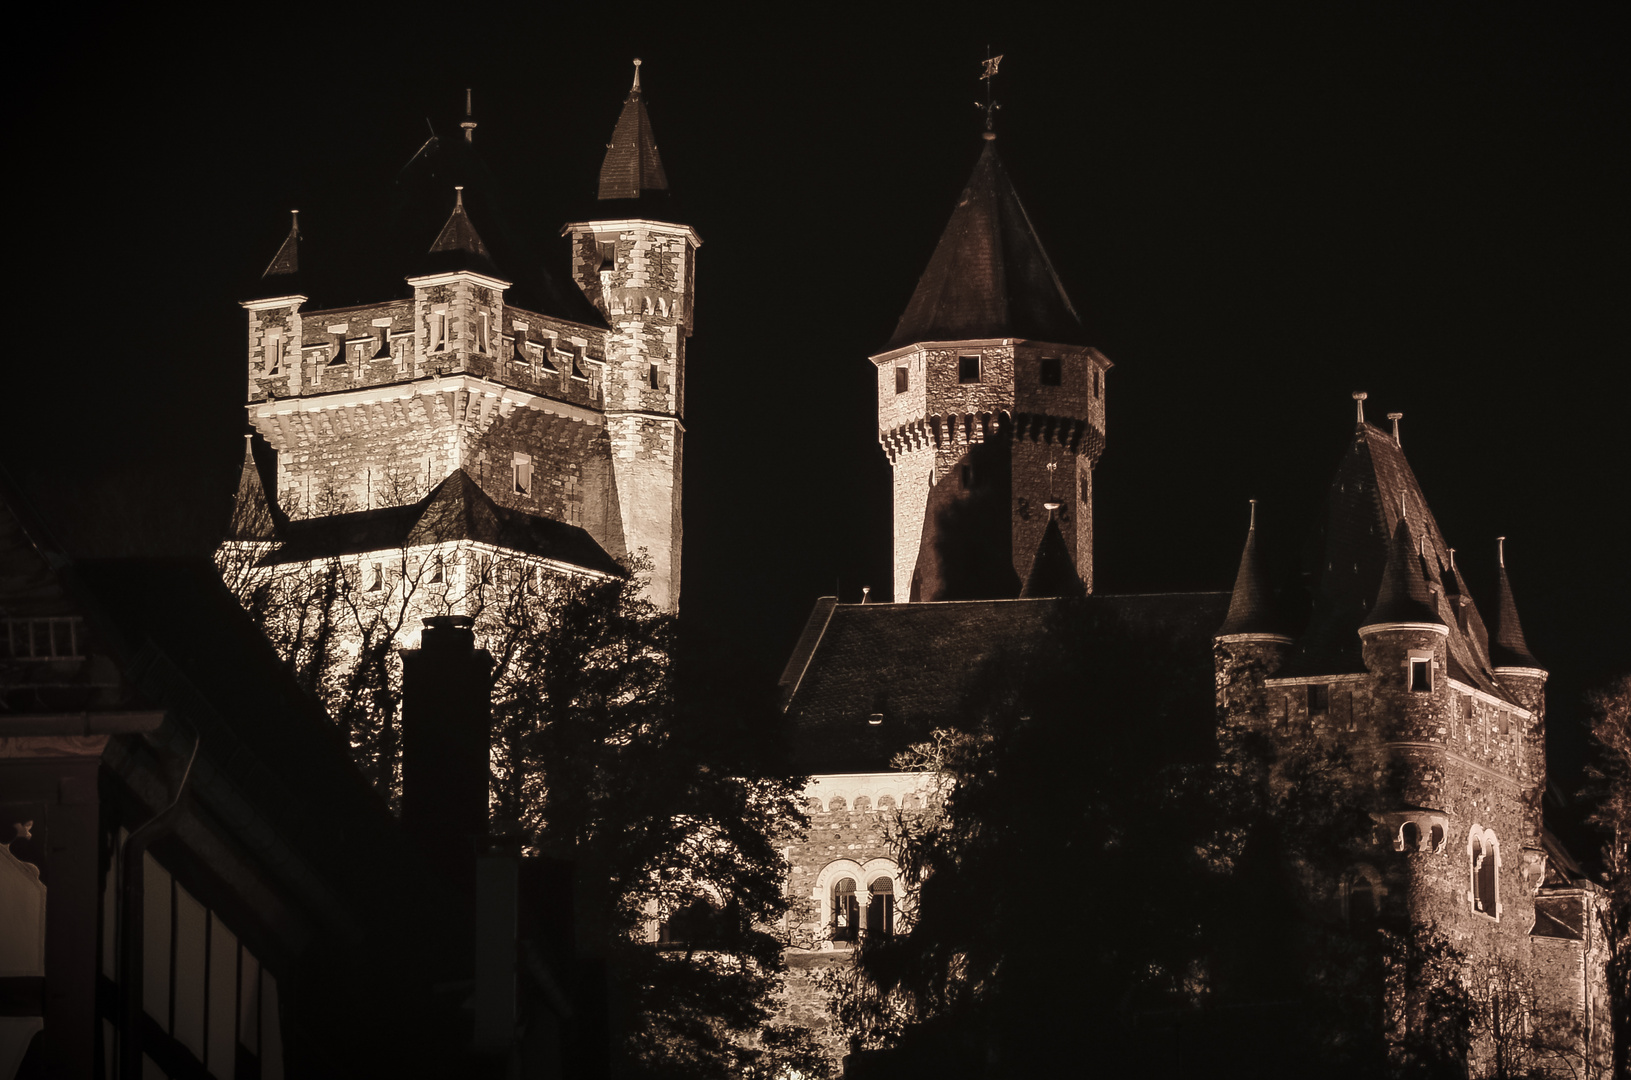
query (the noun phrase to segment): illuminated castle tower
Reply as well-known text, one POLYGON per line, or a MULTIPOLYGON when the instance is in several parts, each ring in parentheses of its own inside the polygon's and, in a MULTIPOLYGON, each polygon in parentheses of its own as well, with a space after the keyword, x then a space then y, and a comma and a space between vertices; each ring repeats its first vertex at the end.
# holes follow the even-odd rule
POLYGON ((1009 598, 1018 595, 1041 543, 1054 502, 1057 525, 1081 583, 1092 590, 1092 472, 1104 446, 1106 357, 1086 344, 1083 327, 1024 210, 999 157, 993 132, 987 131, 979 160, 888 346, 877 355, 879 439, 894 467, 894 600, 1009 598))
POLYGON ((638 73, 605 157, 599 194, 609 219, 571 225, 573 277, 586 296, 559 290, 501 227, 492 248, 477 227, 502 226, 505 217, 470 146, 476 124, 467 115, 462 139, 440 146, 434 137, 420 156, 440 154, 447 171, 472 179, 443 195, 452 210, 404 274, 408 296, 310 311, 297 222, 263 278, 264 297, 244 303, 248 313, 248 415, 256 438, 246 458, 230 547, 251 552, 264 566, 341 558, 364 588, 388 588, 392 562, 399 576, 427 566, 425 582, 449 587, 472 553, 519 556, 540 569, 595 575, 620 573, 618 561, 645 552, 651 560, 650 596, 661 608, 676 609, 681 579, 680 487, 684 344, 690 331, 697 237, 689 227, 634 217, 648 195, 667 187, 638 85, 638 73))

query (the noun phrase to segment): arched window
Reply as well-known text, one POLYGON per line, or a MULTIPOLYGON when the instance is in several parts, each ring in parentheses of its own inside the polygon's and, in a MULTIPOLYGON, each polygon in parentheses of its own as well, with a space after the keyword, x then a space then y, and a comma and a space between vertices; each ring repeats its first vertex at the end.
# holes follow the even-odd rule
POLYGON ((1415 822, 1406 822, 1401 828, 1401 837, 1404 851, 1415 851, 1419 849, 1421 837, 1420 828, 1415 822))
POLYGON ((1431 850, 1435 853, 1439 853, 1444 850, 1445 842, 1445 831, 1443 826, 1438 824, 1434 824, 1431 829, 1431 850))
POLYGON ((1495 918, 1499 916, 1498 881, 1499 844, 1492 830, 1475 828, 1469 844, 1471 889, 1470 893, 1474 910, 1495 918))
POLYGON ((894 906, 893 881, 889 876, 876 878, 870 885, 866 919, 867 934, 882 937, 888 937, 892 935, 894 924, 894 906))
POLYGON ((831 939, 836 942, 853 942, 857 940, 860 918, 856 880, 845 876, 834 883, 832 891, 832 916, 831 939))

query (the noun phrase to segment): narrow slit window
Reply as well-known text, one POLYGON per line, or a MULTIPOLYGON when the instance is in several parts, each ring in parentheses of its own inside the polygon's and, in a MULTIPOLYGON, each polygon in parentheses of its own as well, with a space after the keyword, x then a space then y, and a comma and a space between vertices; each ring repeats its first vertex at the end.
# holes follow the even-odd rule
POLYGON ((1093 392, 1095 398, 1102 397, 1102 372, 1095 366, 1093 373, 1093 392))
POLYGON ((446 351, 448 338, 448 320, 445 312, 436 312, 431 315, 431 351, 436 352, 446 351))
POLYGON ((979 383, 981 379, 981 357, 977 355, 965 355, 959 357, 959 383, 979 383))
POLYGON ((390 329, 388 325, 376 327, 377 337, 377 347, 371 358, 375 360, 388 359, 392 356, 390 342, 390 329))
POLYGON ((907 366, 902 365, 895 368, 895 392, 898 394, 906 392, 909 388, 909 370, 907 366))
POLYGON ((654 390, 661 390, 661 378, 659 365, 650 363, 648 376, 650 388, 654 390))
POLYGON ((479 334, 478 345, 479 351, 484 354, 491 354, 490 326, 490 314, 484 311, 479 314, 478 329, 479 334))
POLYGON ((1432 692, 1432 663, 1430 659, 1411 658, 1410 662, 1409 681, 1409 689, 1413 692, 1432 692))
POLYGON ((445 560, 442 554, 437 554, 433 557, 429 581, 433 584, 439 584, 444 582, 445 578, 445 560))
POLYGON ((524 496, 530 496, 532 483, 532 468, 529 454, 516 453, 514 457, 513 470, 514 492, 524 496))
POLYGON ((1040 359, 1040 384, 1046 386, 1062 386, 1062 361, 1058 358, 1045 358, 1040 359))
POLYGON ((371 592, 382 590, 384 581, 383 567, 381 563, 375 562, 370 565, 367 590, 371 592))
POLYGON ((274 375, 280 373, 283 359, 283 338, 275 334, 270 337, 266 347, 266 359, 265 372, 269 375, 274 375))

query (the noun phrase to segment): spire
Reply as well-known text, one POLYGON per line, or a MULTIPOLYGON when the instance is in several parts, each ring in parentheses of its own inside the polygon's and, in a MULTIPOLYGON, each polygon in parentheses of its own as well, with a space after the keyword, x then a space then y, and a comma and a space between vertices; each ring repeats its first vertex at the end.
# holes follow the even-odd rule
POLYGON ((1395 445, 1401 447, 1399 422, 1403 417, 1403 412, 1390 412, 1386 414, 1388 419, 1392 422, 1392 435, 1395 445))
POLYGON ((1375 604, 1360 629, 1382 623, 1425 623, 1443 625, 1430 592, 1414 536, 1407 519, 1401 517, 1395 531, 1375 604))
POLYGON ((995 139, 986 139, 970 178, 886 349, 922 342, 1007 337, 1026 337, 1064 344, 1086 344, 1080 317, 1066 294, 998 155, 995 139))
POLYGON ((455 207, 429 250, 431 257, 429 270, 442 272, 465 270, 493 277, 500 277, 486 247, 467 215, 463 203, 463 185, 455 186, 455 207))
POLYGON ((1258 548, 1255 524, 1257 501, 1252 498, 1250 523, 1225 622, 1217 631, 1218 636, 1241 634, 1277 634, 1280 630, 1273 607, 1272 596, 1261 562, 1258 548))
POLYGON ((275 526, 272 505, 253 454, 253 434, 246 434, 244 457, 241 470, 239 486, 229 527, 231 539, 243 541, 270 541, 276 538, 275 526))
POLYGON ((1073 556, 1062 535, 1055 512, 1061 504, 1051 501, 1045 504, 1049 511, 1049 519, 1025 583, 1020 593, 1022 599, 1057 597, 1085 597, 1086 590, 1075 569, 1073 556))
POLYGON ((291 280, 299 273, 299 242, 301 238, 299 229, 298 210, 291 210, 291 229, 263 274, 263 279, 280 279, 291 280))
POLYGON ((1540 662, 1530 653, 1521 627, 1504 561, 1504 537, 1498 537, 1498 593, 1493 632, 1490 643, 1491 662, 1494 667, 1515 667, 1542 668, 1540 662))
POLYGON ((473 118, 473 96, 471 88, 466 88, 465 117, 460 125, 463 130, 466 143, 473 143, 473 135, 478 123, 473 118))
POLYGON ((1364 416, 1364 402, 1368 397, 1368 393, 1364 391, 1354 391, 1351 396, 1356 403, 1356 423, 1361 425, 1365 423, 1364 416))
POLYGON ((642 96, 640 81, 640 59, 635 59, 633 83, 618 119, 601 168, 598 195, 599 200, 637 198, 645 191, 667 191, 668 184, 642 96))

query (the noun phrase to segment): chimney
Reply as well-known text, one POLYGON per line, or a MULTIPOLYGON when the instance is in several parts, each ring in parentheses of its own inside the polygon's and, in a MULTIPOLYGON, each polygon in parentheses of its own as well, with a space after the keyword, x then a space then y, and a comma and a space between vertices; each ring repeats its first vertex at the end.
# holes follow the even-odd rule
POLYGON ((478 838, 486 836, 488 821, 491 655, 475 647, 472 618, 465 616, 426 617, 419 650, 403 650, 402 827, 409 837, 426 851, 439 856, 474 857, 478 838))

